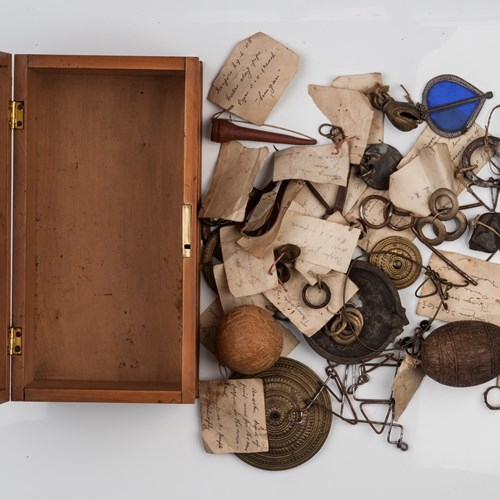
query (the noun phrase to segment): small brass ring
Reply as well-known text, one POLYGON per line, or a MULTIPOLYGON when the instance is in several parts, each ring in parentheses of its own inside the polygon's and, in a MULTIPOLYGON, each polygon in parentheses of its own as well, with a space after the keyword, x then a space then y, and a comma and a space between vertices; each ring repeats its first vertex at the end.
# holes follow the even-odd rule
POLYGON ((392 217, 394 207, 391 201, 383 196, 374 194, 366 197, 359 206, 359 210, 360 218, 364 223, 368 227, 372 229, 379 229, 388 225, 391 217, 392 217), (382 223, 378 224, 373 224, 368 221, 365 216, 365 205, 370 201, 376 199, 385 202, 383 210, 384 219, 382 223))
POLYGON ((483 394, 484 398, 484 401, 487 407, 491 410, 500 410, 500 404, 498 405, 493 405, 489 402, 488 397, 488 396, 491 391, 495 389, 500 390, 500 386, 496 385, 495 386, 491 386, 485 390, 483 394))
POLYGON ((304 303, 309 307, 313 309, 320 309, 325 307, 330 302, 331 298, 331 293, 330 289, 326 283, 322 282, 319 282, 313 285, 307 283, 302 290, 302 298, 304 303), (324 292, 325 296, 324 300, 319 304, 313 304, 308 300, 307 296, 307 292, 310 287, 318 286, 324 292))
MULTIPOLYGON (((461 237, 464 233, 467 228, 467 219, 463 213, 463 212, 459 211, 454 218, 450 219, 456 221, 458 227, 454 231, 450 232, 446 232, 445 241, 454 241, 461 237)), ((437 236, 436 230, 433 224, 433 231, 437 236)))
POLYGON ((455 193, 447 188, 441 188, 434 191, 429 198, 428 204, 432 214, 438 217, 440 220, 445 221, 453 219, 456 215, 459 210, 459 205, 457 197, 455 193), (438 202, 441 198, 445 198, 450 201, 452 206, 448 208, 441 208, 438 206, 438 202))
POLYGON ((345 329, 347 327, 347 323, 346 319, 341 316, 338 316, 338 317, 334 319, 330 327, 326 328, 326 334, 331 337, 336 337, 340 335, 345 329))
POLYGON ((442 222, 433 216, 429 216, 427 217, 417 218, 414 228, 420 238, 428 244, 433 246, 437 246, 445 241, 446 233, 446 228, 442 222), (422 229, 426 224, 430 224, 433 226, 434 234, 437 236, 434 238, 428 238, 423 234, 422 229))

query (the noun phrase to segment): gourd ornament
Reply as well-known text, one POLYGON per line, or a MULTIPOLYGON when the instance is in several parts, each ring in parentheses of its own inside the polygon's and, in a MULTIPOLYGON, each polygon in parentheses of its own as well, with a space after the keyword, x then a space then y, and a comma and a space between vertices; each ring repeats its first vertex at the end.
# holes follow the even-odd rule
POLYGON ((494 324, 480 321, 467 320, 450 322, 434 330, 424 341, 420 354, 421 366, 424 372, 433 379, 442 384, 455 387, 468 387, 482 384, 500 375, 500 327, 494 324))

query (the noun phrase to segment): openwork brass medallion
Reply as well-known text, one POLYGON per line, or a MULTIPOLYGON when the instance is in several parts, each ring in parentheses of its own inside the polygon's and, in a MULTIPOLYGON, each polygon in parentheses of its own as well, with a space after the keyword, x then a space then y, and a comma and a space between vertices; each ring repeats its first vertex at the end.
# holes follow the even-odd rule
MULTIPOLYGON (((281 357, 271 368, 251 377, 262 378, 264 384, 266 415, 266 421, 269 443, 269 451, 260 453, 248 453, 236 454, 240 459, 255 467, 266 470, 284 470, 296 467, 313 457, 320 449, 328 436, 332 422, 331 403, 328 391, 321 391, 311 408, 305 409, 308 403, 316 394, 322 383, 316 374, 305 365, 295 360, 281 357)), ((232 378, 249 378, 240 374, 234 374, 232 378)))
POLYGON ((417 247, 410 241, 401 237, 396 236, 386 238, 382 240, 373 247, 369 261, 387 274, 393 282, 397 289, 401 289, 409 286, 415 282, 420 274, 422 261, 421 255, 417 247))

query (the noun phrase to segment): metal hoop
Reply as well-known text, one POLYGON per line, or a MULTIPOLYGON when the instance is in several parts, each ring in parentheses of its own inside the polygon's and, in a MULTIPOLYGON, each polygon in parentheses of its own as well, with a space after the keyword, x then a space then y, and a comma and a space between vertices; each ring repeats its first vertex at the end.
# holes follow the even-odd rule
POLYGON ((331 298, 331 293, 330 289, 326 283, 322 282, 317 282, 316 284, 312 285, 308 283, 304 287, 302 291, 302 298, 304 303, 309 307, 313 309, 320 309, 325 307, 330 302, 331 298), (318 286, 325 294, 325 299, 319 304, 313 304, 308 300, 307 295, 307 291, 314 286, 318 286))

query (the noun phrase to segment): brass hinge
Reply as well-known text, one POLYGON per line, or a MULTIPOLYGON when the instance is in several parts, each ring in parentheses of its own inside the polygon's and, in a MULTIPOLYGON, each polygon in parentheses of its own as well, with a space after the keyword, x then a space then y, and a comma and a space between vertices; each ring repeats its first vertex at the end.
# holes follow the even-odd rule
POLYGON ((11 129, 24 129, 24 101, 9 101, 9 125, 11 129))
POLYGON ((15 327, 10 327, 8 333, 8 353, 10 356, 22 354, 22 329, 15 327))
POLYGON ((192 204, 184 204, 182 208, 182 253, 183 257, 191 257, 191 240, 192 222, 191 224, 192 216, 192 204))

